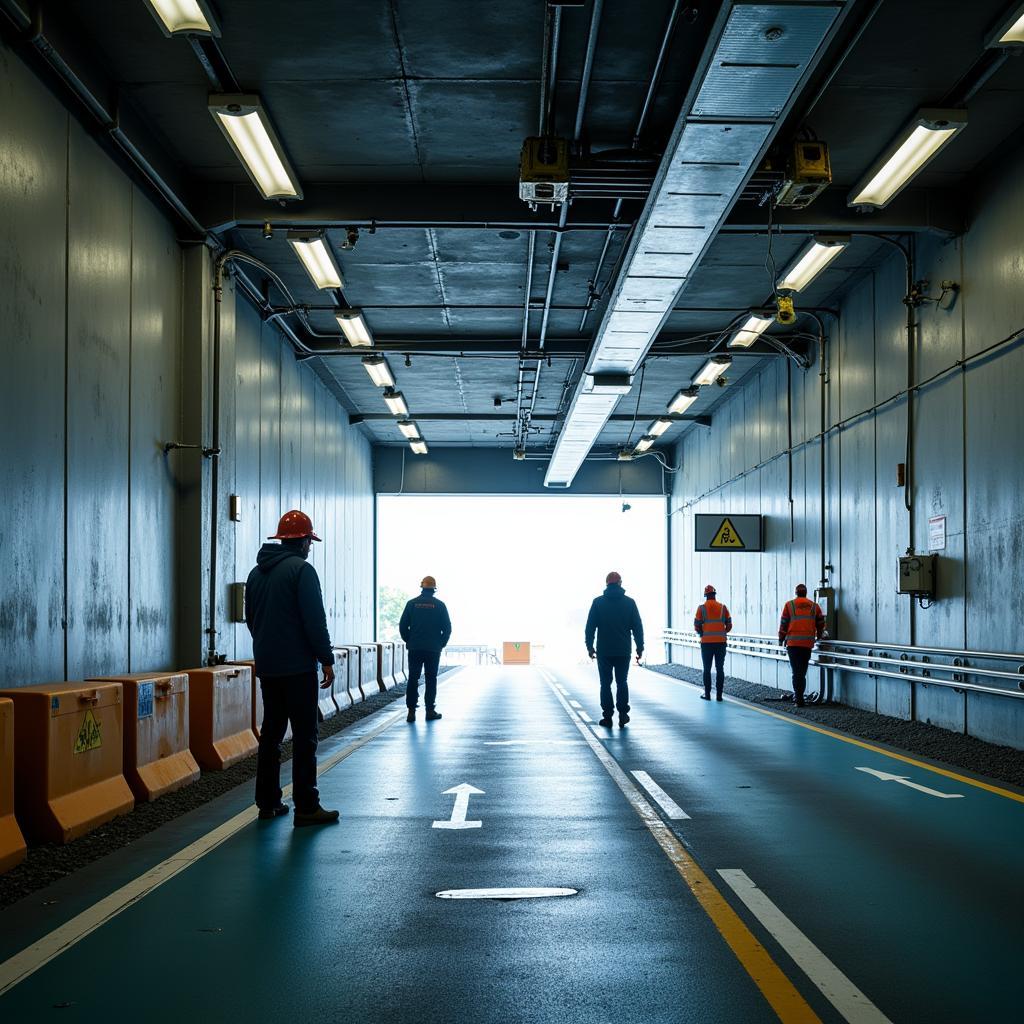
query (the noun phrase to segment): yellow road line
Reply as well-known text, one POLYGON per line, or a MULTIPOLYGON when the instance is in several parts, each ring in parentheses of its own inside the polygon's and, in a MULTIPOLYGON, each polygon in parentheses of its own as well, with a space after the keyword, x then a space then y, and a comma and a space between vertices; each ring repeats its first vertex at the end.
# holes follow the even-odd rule
MULTIPOLYGON (((802 720, 792 715, 781 714, 755 705, 739 698, 727 696, 726 700, 752 711, 792 724, 914 766, 989 792, 1020 803, 1024 803, 1024 794, 960 774, 951 770, 936 766, 907 755, 883 748, 869 742, 817 725, 802 720)), ((660 672, 656 674, 677 684, 687 682, 660 672)))
POLYGON ((692 857, 675 835, 633 784, 620 766, 577 716, 554 684, 549 683, 550 688, 572 721, 646 826, 750 977, 764 996, 783 1024, 821 1024, 821 1020, 692 857))

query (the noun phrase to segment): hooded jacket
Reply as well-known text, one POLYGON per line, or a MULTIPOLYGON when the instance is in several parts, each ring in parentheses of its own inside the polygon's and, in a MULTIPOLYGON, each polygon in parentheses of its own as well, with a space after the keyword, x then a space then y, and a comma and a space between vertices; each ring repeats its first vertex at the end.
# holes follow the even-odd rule
POLYGON ((295 549, 283 544, 264 544, 258 554, 256 566, 249 575, 246 586, 246 622, 252 635, 256 676, 269 678, 317 671, 318 665, 334 664, 334 659, 319 579, 316 570, 295 549))
POLYGON ((635 601, 627 596, 621 584, 609 584, 603 594, 593 600, 586 624, 585 640, 588 651, 594 651, 594 638, 597 633, 596 654, 603 657, 629 657, 632 653, 631 633, 638 653, 644 649, 644 636, 641 618, 635 601))
POLYGON ((434 589, 425 588, 418 597, 407 602, 399 623, 400 634, 410 651, 421 651, 440 652, 448 643, 452 629, 449 613, 444 603, 434 596, 434 589))

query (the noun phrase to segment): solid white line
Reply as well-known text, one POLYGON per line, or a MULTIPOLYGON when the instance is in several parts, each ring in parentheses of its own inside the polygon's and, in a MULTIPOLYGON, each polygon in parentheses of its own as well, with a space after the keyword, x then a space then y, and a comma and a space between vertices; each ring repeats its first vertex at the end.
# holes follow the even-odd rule
POLYGON ((578 709, 582 709, 582 704, 575 700, 570 700, 569 703, 573 708, 578 709))
POLYGON ((447 899, 485 899, 508 900, 551 897, 569 896, 577 894, 577 890, 569 888, 482 888, 480 889, 462 889, 441 891, 435 894, 438 898, 447 899))
POLYGON ((675 820, 689 820, 690 816, 655 782, 647 772, 633 770, 632 774, 648 792, 651 797, 655 800, 670 819, 675 820))
POLYGON ((755 884, 744 871, 737 869, 719 869, 718 873, 755 917, 778 942, 849 1024, 893 1024, 890 1020, 815 946, 755 884))
MULTIPOLYGON (((226 841, 257 818, 257 807, 251 806, 96 903, 21 951, 0 964, 0 996, 39 969, 226 841)), ((318 775, 322 775, 381 733, 405 717, 404 712, 391 713, 377 726, 371 729, 319 764, 318 775)), ((283 796, 291 795, 291 784, 283 788, 283 796)))

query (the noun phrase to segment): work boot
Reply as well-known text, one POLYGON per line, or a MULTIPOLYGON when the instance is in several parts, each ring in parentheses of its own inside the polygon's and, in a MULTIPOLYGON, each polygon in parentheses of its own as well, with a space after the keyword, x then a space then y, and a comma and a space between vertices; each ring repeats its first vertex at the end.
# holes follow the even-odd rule
POLYGON ((710 701, 711 697, 710 696, 710 692, 706 692, 700 695, 700 699, 708 701, 710 701))
POLYGON ((433 721, 442 719, 442 714, 433 709, 428 709, 425 717, 427 721, 433 721))
POLYGON ((328 810, 319 805, 315 809, 305 812, 295 811, 293 824, 295 828, 331 824, 338 822, 341 813, 336 810, 328 810))
POLYGON ((722 702, 723 700, 723 694, 720 690, 716 692, 716 701, 718 702, 722 702))
POLYGON ((612 718, 606 715, 600 719, 599 725, 610 728, 613 724, 612 718))
POLYGON ((802 696, 795 699, 795 706, 800 707, 805 707, 805 702, 802 696))
POLYGON ((271 820, 288 814, 289 808, 284 804, 279 802, 277 805, 267 808, 260 808, 258 812, 258 820, 271 820))
POLYGON ((624 713, 619 715, 619 724, 620 728, 626 725, 630 720, 628 713, 624 713))
POLYGON ((407 712, 407 716, 406 721, 410 723, 415 722, 416 712, 415 708, 409 708, 407 712))

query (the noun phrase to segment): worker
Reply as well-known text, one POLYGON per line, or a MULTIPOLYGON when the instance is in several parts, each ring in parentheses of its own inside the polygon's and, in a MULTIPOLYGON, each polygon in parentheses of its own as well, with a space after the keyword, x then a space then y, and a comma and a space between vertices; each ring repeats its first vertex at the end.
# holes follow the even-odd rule
POLYGON ((701 699, 711 700, 711 671, 713 663, 716 671, 715 687, 717 701, 722 702, 725 678, 724 665, 727 648, 727 634, 732 630, 732 621, 728 608, 718 601, 715 586, 708 584, 704 590, 705 601, 696 610, 694 622, 694 630, 700 636, 704 692, 701 699))
POLYGON ((796 598, 784 604, 779 629, 779 643, 786 647, 792 670, 794 701, 796 706, 803 707, 807 672, 813 648, 817 640, 823 638, 825 631, 825 617, 819 605, 807 597, 807 586, 801 583, 795 587, 796 598))
POLYGON ((425 676, 424 698, 427 721, 435 721, 444 717, 435 708, 438 672, 441 653, 450 639, 452 628, 447 606, 435 596, 437 584, 434 577, 427 575, 421 582, 421 594, 407 603, 400 619, 399 631, 408 648, 408 680, 406 693, 407 723, 415 721, 421 670, 425 676))
POLYGON ((334 679, 334 659, 318 573, 307 561, 312 542, 320 541, 307 514, 294 509, 282 515, 276 533, 267 539, 281 542, 262 545, 246 584, 246 622, 253 639, 254 664, 263 697, 264 715, 259 741, 256 782, 256 800, 260 820, 272 819, 289 813, 281 799, 280 774, 280 747, 290 721, 293 733, 293 778, 294 827, 330 824, 339 821, 339 811, 322 808, 317 787, 318 705, 318 666, 323 670, 322 690, 330 687, 334 679))
POLYGON ((636 662, 640 663, 644 648, 643 626, 636 602, 625 594, 620 573, 613 571, 607 574, 604 593, 593 600, 585 626, 585 643, 590 660, 596 658, 600 681, 601 726, 611 727, 614 710, 618 709, 620 729, 629 722, 629 698, 627 681, 634 640, 636 647, 636 662), (611 687, 613 676, 616 684, 615 698, 613 703, 611 687))

